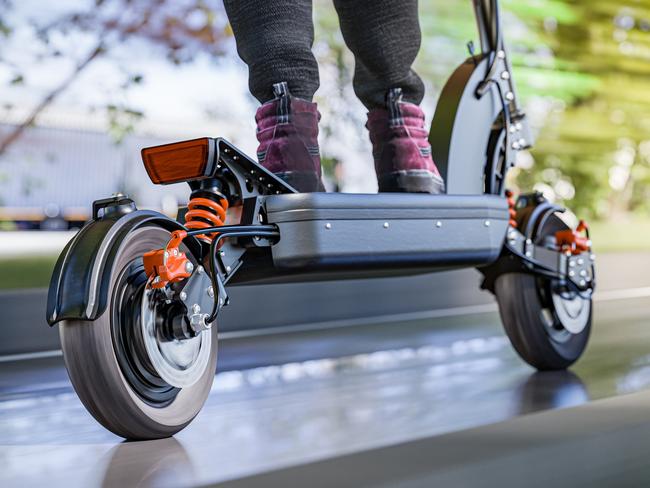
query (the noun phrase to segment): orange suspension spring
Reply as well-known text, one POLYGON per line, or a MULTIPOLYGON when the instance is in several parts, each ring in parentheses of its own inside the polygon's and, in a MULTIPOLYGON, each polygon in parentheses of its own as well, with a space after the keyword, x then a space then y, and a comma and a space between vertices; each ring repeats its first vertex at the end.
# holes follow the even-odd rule
MULTIPOLYGON (((223 226, 226 220, 226 215, 229 205, 227 199, 220 197, 218 202, 208 198, 198 197, 192 197, 188 203, 188 210, 185 216, 185 227, 192 230, 223 226)), ((210 241, 215 238, 217 234, 213 233, 211 234, 201 234, 196 236, 197 238, 210 241)))

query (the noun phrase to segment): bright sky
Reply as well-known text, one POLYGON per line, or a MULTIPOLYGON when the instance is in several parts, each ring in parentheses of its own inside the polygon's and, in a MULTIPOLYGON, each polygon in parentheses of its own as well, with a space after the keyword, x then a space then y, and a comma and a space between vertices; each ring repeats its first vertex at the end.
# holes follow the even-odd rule
MULTIPOLYGON (((143 112, 146 118, 138 124, 136 130, 139 134, 159 136, 173 140, 205 136, 220 136, 229 139, 248 154, 255 155, 256 149, 254 114, 258 104, 248 92, 247 68, 237 56, 233 40, 227 55, 217 62, 199 54, 193 63, 174 66, 165 60, 163 52, 156 49, 149 42, 139 40, 120 45, 94 61, 37 121, 40 126, 83 128, 105 131, 107 127, 106 104, 125 105, 143 112), (129 73, 142 73, 144 82, 125 91, 119 88, 129 73)), ((95 0, 58 0, 52 3, 41 0, 14 0, 14 8, 9 21, 18 28, 8 41, 0 43, 0 55, 4 61, 0 68, 0 122, 19 123, 42 98, 69 76, 77 62, 88 55, 96 41, 93 35, 83 34, 53 37, 50 42, 66 55, 56 58, 48 57, 35 62, 42 45, 36 38, 30 23, 35 20, 39 24, 52 20, 71 10, 84 10, 84 6, 93 5, 95 0), (12 86, 8 84, 18 72, 24 76, 25 83, 12 86), (4 108, 8 103, 15 107, 10 110, 4 108)), ((351 86, 346 88, 346 95, 342 99, 334 66, 321 66, 321 87, 317 95, 328 100, 327 106, 321 106, 324 118, 329 121, 329 134, 321 133, 321 143, 331 156, 343 161, 343 191, 374 192, 376 188, 369 142, 364 127, 365 109, 353 94, 351 86), (355 114, 353 119, 336 117, 339 110, 355 114)), ((196 0, 175 0, 174 7, 196 0)), ((429 115, 433 115, 433 106, 425 107, 429 115)))
MULTIPOLYGON (((94 62, 57 100, 40 121, 46 125, 92 126, 101 129, 105 128, 105 113, 101 110, 89 115, 89 109, 105 107, 108 103, 125 104, 147 114, 141 129, 162 135, 225 130, 230 134, 218 134, 232 137, 238 132, 252 129, 252 116, 256 105, 248 93, 246 68, 236 56, 233 43, 231 54, 217 64, 205 56, 198 56, 196 62, 176 67, 165 61, 161 53, 144 40, 120 46, 94 62), (126 91, 118 89, 128 72, 142 73, 145 82, 126 91), (223 112, 224 117, 213 117, 223 112)), ((44 2, 40 0, 23 0, 14 3, 15 12, 12 16, 18 27, 8 42, 3 42, 0 52, 5 60, 16 67, 16 71, 0 65, 0 83, 4 85, 0 95, 0 107, 10 103, 16 108, 11 111, 0 110, 1 119, 13 122, 34 106, 43 96, 67 78, 74 68, 71 52, 78 61, 95 45, 92 36, 54 37, 51 42, 67 55, 34 63, 40 47, 28 22, 33 19, 40 21, 56 18, 72 7, 89 4, 89 0, 59 0, 55 2, 44 2), (25 77, 25 84, 5 87, 17 71, 25 77)))

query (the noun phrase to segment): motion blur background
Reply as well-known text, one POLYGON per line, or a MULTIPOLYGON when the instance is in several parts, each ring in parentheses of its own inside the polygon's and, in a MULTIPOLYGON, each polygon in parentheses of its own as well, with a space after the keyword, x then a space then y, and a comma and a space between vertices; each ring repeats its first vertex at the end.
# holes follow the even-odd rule
MULTIPOLYGON (((91 201, 121 191, 143 206, 172 213, 188 196, 187 186, 154 187, 145 176, 138 152, 144 146, 205 135, 226 137, 250 154, 255 154, 254 113, 257 103, 248 93, 246 68, 237 57, 233 36, 220 0, 0 0, 0 269, 0 288, 45 287, 57 252, 89 215, 91 201)), ((536 189, 591 221, 597 251, 640 251, 650 245, 650 0, 503 0, 504 23, 520 93, 538 138, 534 150, 521 156, 511 176, 513 189, 536 189)), ((329 0, 315 0, 316 40, 314 50, 321 66, 321 88, 315 96, 323 115, 320 138, 328 188, 348 192, 376 192, 363 108, 351 90, 353 59, 343 43, 334 9, 329 0)), ((427 82, 425 109, 430 119, 445 79, 467 55, 466 42, 477 39, 471 4, 468 0, 420 1, 423 42, 416 68, 427 82)))

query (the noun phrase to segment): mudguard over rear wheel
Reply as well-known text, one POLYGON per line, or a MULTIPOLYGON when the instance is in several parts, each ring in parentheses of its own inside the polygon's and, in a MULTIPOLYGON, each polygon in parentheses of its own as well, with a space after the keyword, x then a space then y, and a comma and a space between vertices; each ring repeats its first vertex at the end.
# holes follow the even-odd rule
POLYGON ((217 332, 215 326, 188 340, 164 339, 155 315, 162 312, 154 306, 155 297, 150 290, 145 289, 146 279, 142 265, 142 257, 145 252, 166 246, 170 233, 154 225, 140 228, 128 234, 121 243, 112 269, 104 271, 110 274, 110 300, 106 311, 95 321, 63 321, 60 326, 60 335, 65 362, 72 383, 83 404, 100 423, 115 434, 128 439, 151 439, 171 436, 185 427, 199 412, 208 396, 215 373, 217 354, 217 332))

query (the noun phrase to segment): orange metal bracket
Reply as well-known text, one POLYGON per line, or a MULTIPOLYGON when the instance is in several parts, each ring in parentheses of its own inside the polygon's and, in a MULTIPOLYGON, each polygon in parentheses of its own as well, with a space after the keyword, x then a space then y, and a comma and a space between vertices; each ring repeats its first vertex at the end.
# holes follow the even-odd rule
POLYGON ((517 223, 515 219, 516 215, 514 195, 512 191, 506 189, 505 194, 509 209, 509 225, 514 228, 517 228, 517 223))
POLYGON ((148 277, 151 288, 159 289, 164 288, 167 284, 177 282, 187 278, 191 275, 193 268, 192 264, 185 254, 179 250, 179 246, 187 235, 187 231, 180 230, 172 232, 170 240, 164 248, 151 251, 144 254, 143 259, 145 271, 148 277))
POLYGON ((561 251, 576 255, 590 250, 591 244, 588 233, 588 225, 582 219, 575 230, 562 230, 555 233, 556 242, 561 251))

